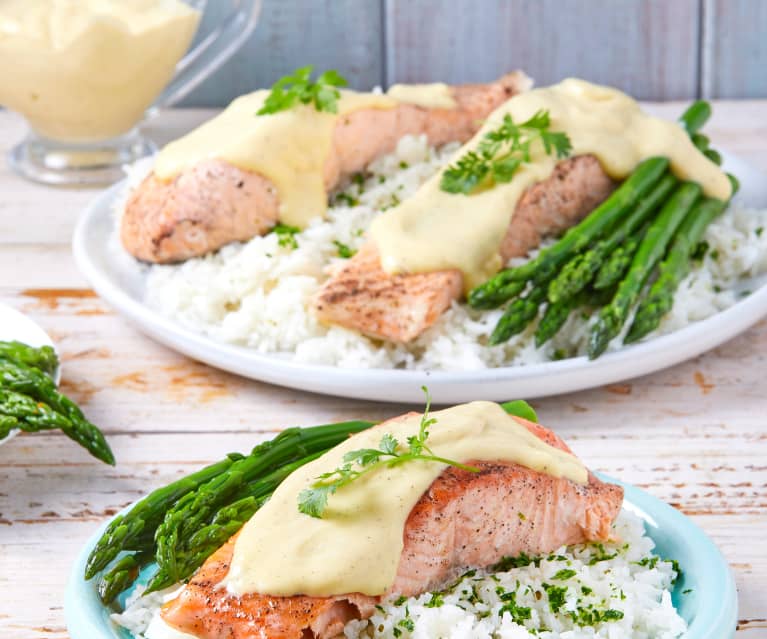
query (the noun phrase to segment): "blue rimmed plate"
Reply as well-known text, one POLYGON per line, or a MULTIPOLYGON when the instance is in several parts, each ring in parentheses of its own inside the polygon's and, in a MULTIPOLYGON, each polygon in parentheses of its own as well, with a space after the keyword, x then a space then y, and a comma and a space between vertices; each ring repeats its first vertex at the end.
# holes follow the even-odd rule
MULTIPOLYGON (((677 559, 684 575, 677 580, 672 596, 673 603, 690 628, 683 639, 728 639, 734 636, 737 620, 737 598, 735 584, 729 567, 715 544, 690 519, 658 499, 639 489, 602 475, 603 480, 621 484, 625 490, 624 507, 640 517, 644 522, 647 533, 656 543, 655 552, 662 557, 677 559)), ((111 624, 109 617, 110 610, 100 603, 96 590, 96 581, 85 582, 83 575, 88 555, 107 524, 103 525, 85 545, 72 570, 66 593, 65 608, 67 627, 72 639, 132 639, 132 634, 111 624)))

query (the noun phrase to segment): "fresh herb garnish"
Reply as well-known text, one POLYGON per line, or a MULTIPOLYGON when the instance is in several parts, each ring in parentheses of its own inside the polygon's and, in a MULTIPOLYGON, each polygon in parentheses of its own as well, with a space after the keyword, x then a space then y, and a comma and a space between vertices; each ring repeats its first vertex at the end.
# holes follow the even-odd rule
POLYGON ((504 613, 509 613, 513 622, 520 624, 523 621, 531 618, 531 608, 517 605, 516 600, 516 591, 506 592, 500 588, 495 590, 504 605, 498 611, 498 616, 503 617, 504 613))
POLYGON ((430 600, 424 603, 424 607, 429 608, 435 608, 440 607, 444 604, 444 600, 442 594, 438 592, 432 592, 430 600))
POLYGON ((659 561, 659 557, 655 556, 643 557, 639 562, 632 562, 638 565, 643 567, 647 567, 650 569, 654 569, 659 561))
POLYGON ((565 580, 569 579, 573 577, 577 574, 575 570, 569 569, 562 569, 557 572, 551 579, 558 580, 565 580))
POLYGON ((549 606, 552 612, 557 613, 566 602, 567 587, 561 587, 545 583, 541 584, 547 595, 549 603, 549 606))
POLYGON ((381 209, 382 212, 398 206, 401 202, 398 196, 394 193, 393 193, 388 204, 383 206, 381 209))
POLYGON ((606 561, 610 560, 614 558, 618 555, 617 551, 611 554, 606 550, 603 544, 598 543, 592 545, 596 552, 594 554, 589 560, 588 565, 594 565, 599 562, 606 561))
POLYGON ((299 103, 304 104, 313 104, 317 111, 337 113, 337 102, 341 94, 336 87, 347 86, 347 81, 336 70, 329 70, 319 75, 315 81, 310 80, 314 65, 309 65, 295 70, 291 75, 284 76, 273 85, 270 93, 256 115, 267 115, 290 109, 299 103))
POLYGON ((338 256, 345 259, 349 259, 355 255, 357 251, 351 248, 347 245, 335 239, 333 242, 337 248, 338 256))
POLYGON ((350 451, 343 456, 343 465, 332 471, 324 473, 308 488, 301 491, 298 497, 298 510, 302 513, 317 518, 321 518, 326 507, 329 497, 339 489, 355 481, 364 475, 384 467, 390 468, 413 461, 437 462, 472 472, 479 472, 479 469, 435 455, 426 442, 429 436, 429 429, 437 420, 429 417, 430 397, 426 387, 421 387, 426 395, 426 407, 421 420, 418 435, 407 437, 407 449, 403 452, 399 452, 400 442, 389 433, 384 433, 377 449, 369 448, 350 451))
POLYGON ((295 235, 299 233, 300 228, 279 223, 272 228, 271 232, 278 236, 278 244, 283 247, 294 249, 298 248, 298 243, 295 235))
POLYGON ((339 193, 334 197, 336 203, 340 202, 344 204, 349 207, 354 207, 359 205, 359 200, 353 196, 344 192, 339 193))
POLYGON ((624 616, 624 612, 616 609, 600 609, 593 606, 579 607, 573 612, 566 613, 573 621, 577 625, 582 627, 587 626, 593 626, 598 623, 621 620, 624 616))
POLYGON ((710 247, 708 241, 703 240, 698 243, 694 249, 691 254, 691 259, 695 261, 699 261, 703 259, 708 251, 710 247))
POLYGON ((505 115, 500 126, 486 134, 475 150, 467 153, 446 169, 442 176, 440 186, 442 190, 451 193, 469 194, 482 184, 505 183, 510 181, 521 164, 530 161, 531 147, 536 140, 540 140, 547 155, 555 154, 559 159, 568 156, 572 148, 569 138, 565 133, 549 131, 550 121, 549 111, 541 110, 528 120, 520 124, 515 124, 509 114, 505 115))
POLYGON ((663 560, 672 564, 672 569, 676 576, 672 579, 671 584, 673 585, 683 576, 683 572, 679 563, 675 558, 670 560, 663 560))
POLYGON ((512 569, 523 567, 533 564, 537 567, 540 565, 541 559, 540 557, 530 556, 523 552, 516 556, 508 556, 504 557, 492 567, 493 572, 506 572, 512 569))

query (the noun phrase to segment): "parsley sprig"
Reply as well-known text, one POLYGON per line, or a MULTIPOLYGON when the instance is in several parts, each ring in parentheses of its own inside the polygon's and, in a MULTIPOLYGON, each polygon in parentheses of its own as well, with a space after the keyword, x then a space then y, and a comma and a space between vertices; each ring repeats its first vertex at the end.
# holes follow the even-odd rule
POLYGON ((400 442, 390 433, 383 433, 378 448, 366 448, 347 452, 343 458, 343 465, 332 471, 321 474, 310 487, 301 491, 298 497, 298 509, 301 513, 321 519, 326 508, 329 497, 345 486, 357 480, 364 475, 384 467, 390 468, 414 461, 435 462, 442 463, 472 472, 479 472, 479 469, 435 455, 427 443, 429 428, 438 420, 429 417, 430 397, 426 387, 421 387, 426 395, 426 407, 419 426, 419 434, 407 437, 407 448, 400 450, 400 442))
POLYGON ((285 76, 272 85, 271 92, 256 115, 267 115, 290 109, 299 103, 304 104, 312 103, 317 111, 337 113, 337 103, 340 93, 336 87, 347 86, 347 81, 335 70, 328 70, 318 76, 314 82, 310 80, 314 65, 309 65, 296 70, 290 75, 285 76))
POLYGON ((530 161, 532 145, 539 139, 547 155, 555 153, 558 158, 567 157, 572 149, 569 137, 565 133, 549 131, 550 119, 549 111, 541 110, 528 120, 520 124, 515 124, 509 114, 505 115, 500 126, 486 134, 475 150, 467 153, 446 169, 442 176, 440 186, 442 190, 451 193, 469 194, 481 185, 491 186, 496 183, 508 183, 521 164, 530 161))
POLYGON ((298 242, 296 236, 301 230, 300 228, 280 223, 278 223, 271 229, 270 233, 274 233, 278 238, 278 242, 279 246, 292 249, 298 248, 298 242))

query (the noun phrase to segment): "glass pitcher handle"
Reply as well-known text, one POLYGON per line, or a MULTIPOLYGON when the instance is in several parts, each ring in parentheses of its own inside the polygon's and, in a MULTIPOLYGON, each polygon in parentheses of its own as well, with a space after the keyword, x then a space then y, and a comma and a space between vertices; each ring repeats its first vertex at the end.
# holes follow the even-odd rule
POLYGON ((231 0, 232 9, 221 22, 179 62, 176 68, 176 74, 173 79, 149 110, 148 115, 153 115, 160 108, 170 107, 178 102, 215 71, 235 53, 250 35, 255 27, 260 13, 262 0, 231 0))

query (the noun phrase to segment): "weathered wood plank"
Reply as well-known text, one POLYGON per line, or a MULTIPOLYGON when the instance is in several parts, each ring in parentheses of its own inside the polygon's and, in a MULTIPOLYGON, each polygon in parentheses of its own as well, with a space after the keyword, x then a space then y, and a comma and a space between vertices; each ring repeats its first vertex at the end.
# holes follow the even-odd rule
POLYGON ((698 87, 699 5, 697 0, 654 0, 642 2, 631 0, 591 0, 586 5, 578 0, 501 0, 478 3, 468 0, 459 0, 446 4, 437 0, 385 0, 387 83, 429 81, 465 82, 488 81, 514 68, 523 68, 542 86, 570 75, 616 86, 642 99, 664 99, 685 98, 696 95, 698 87))
POLYGON ((745 98, 767 95, 767 37, 767 3, 762 0, 702 0, 703 8, 702 72, 702 93, 704 97, 727 98, 745 98))
MULTIPOLYGON (((313 63, 317 69, 337 68, 354 88, 368 89, 382 83, 383 69, 381 58, 381 5, 379 0, 319 0, 309 3, 304 0, 282 0, 278 2, 264 2, 260 19, 255 31, 239 52, 217 73, 192 92, 184 101, 183 105, 204 106, 224 106, 233 98, 243 93, 270 86, 275 80, 298 67, 313 63)), ((202 26, 203 34, 220 19, 230 4, 209 2, 202 26)))

